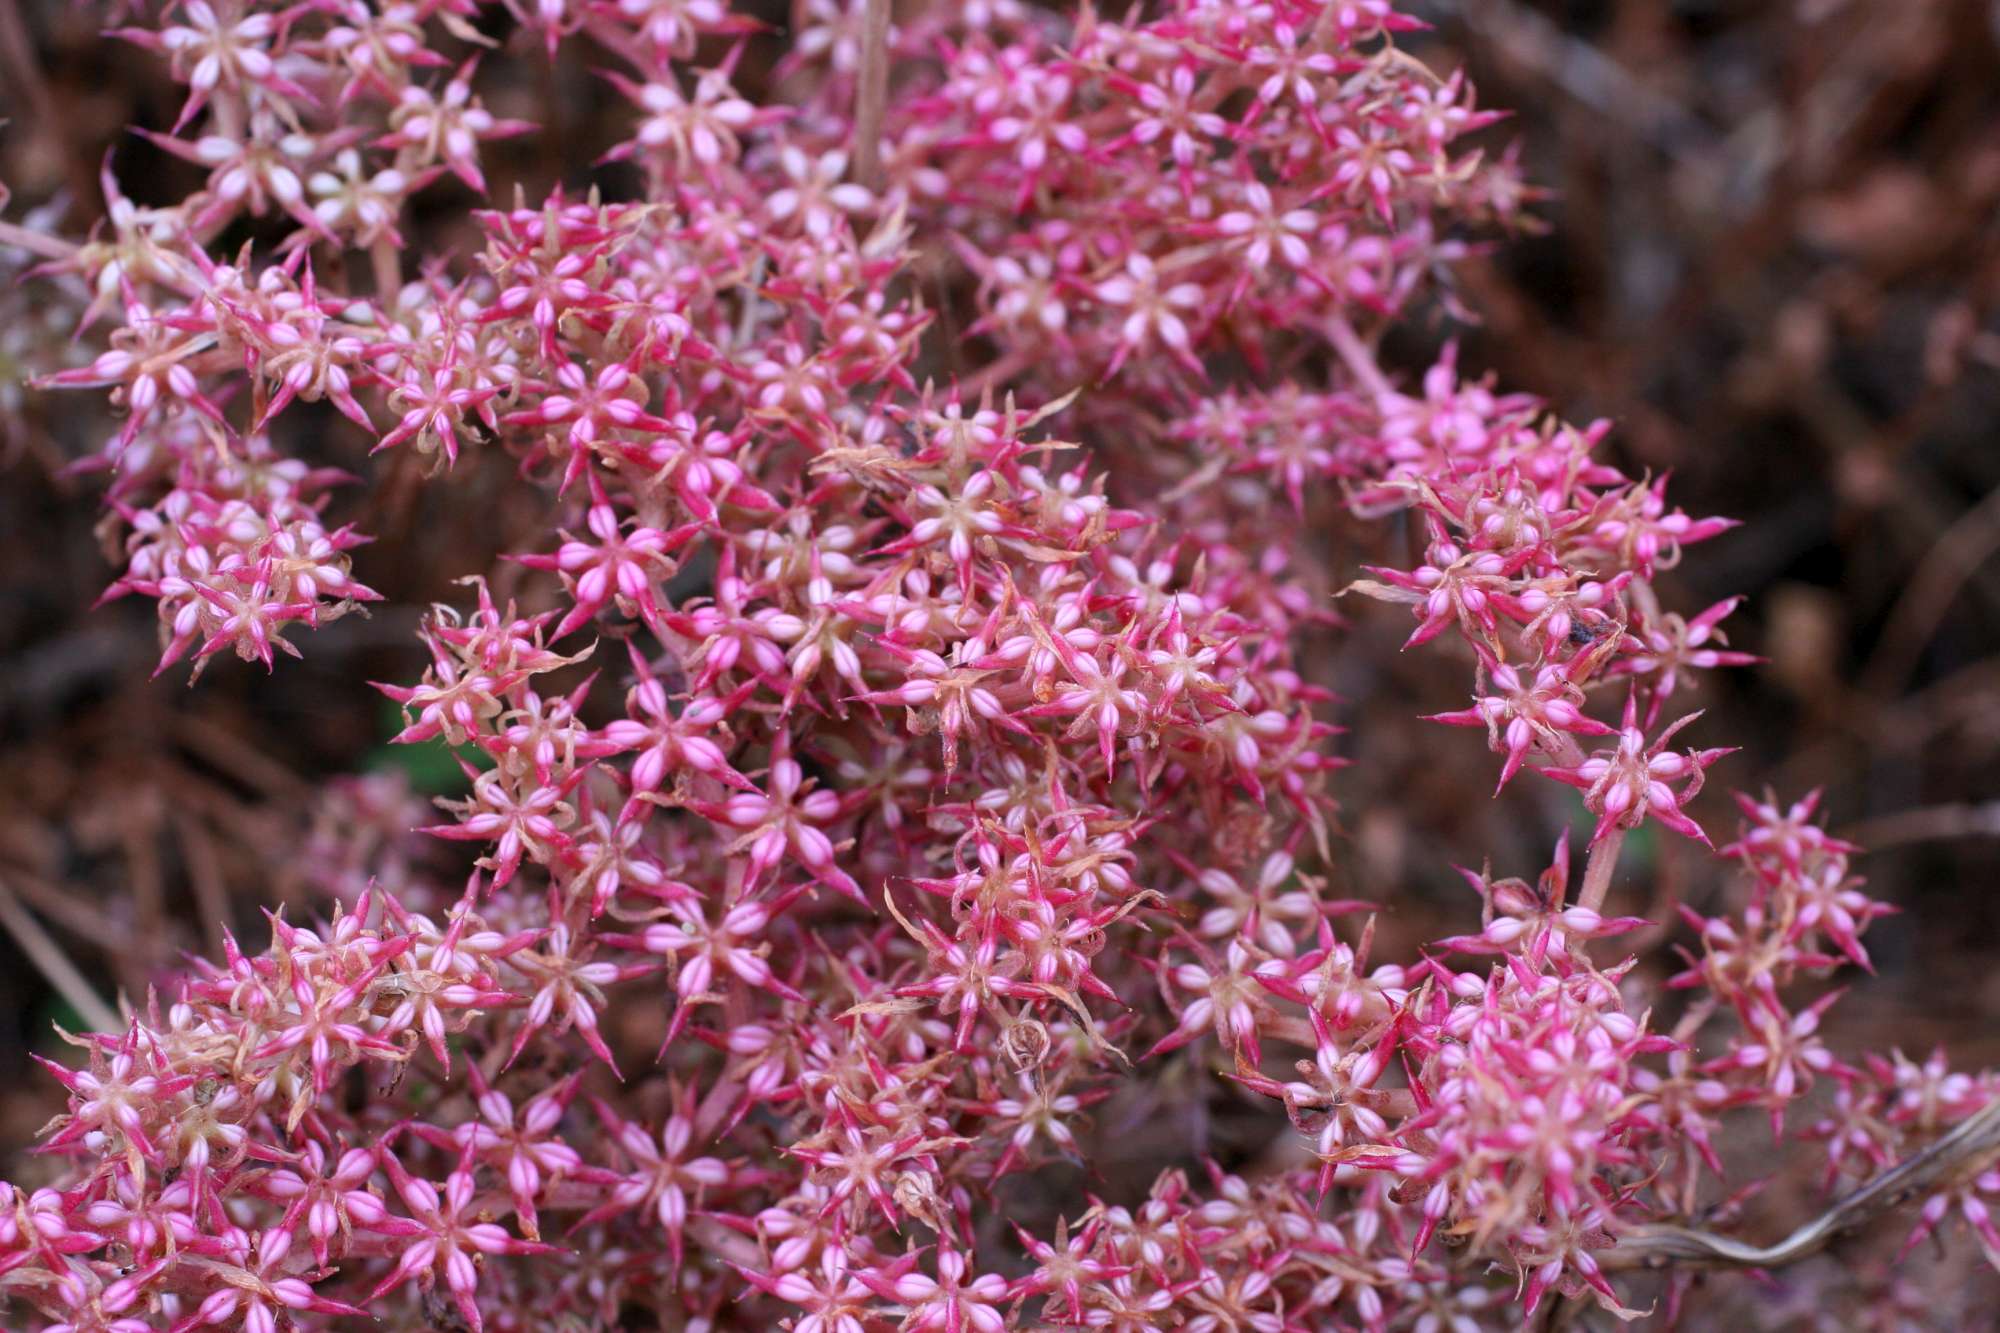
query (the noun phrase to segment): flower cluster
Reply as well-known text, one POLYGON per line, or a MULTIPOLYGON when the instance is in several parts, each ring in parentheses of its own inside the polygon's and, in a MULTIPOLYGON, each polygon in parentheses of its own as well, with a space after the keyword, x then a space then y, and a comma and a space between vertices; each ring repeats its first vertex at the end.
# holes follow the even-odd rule
MULTIPOLYGON (((297 1316, 369 1315, 398 1327, 789 1328, 798 1332, 1514 1327, 1552 1292, 1633 1314, 1602 1259, 1644 1218, 1692 1218, 1725 1113, 1785 1110, 1816 1077, 1837 1081, 1842 1115, 1813 1131, 1834 1170, 1880 1169, 1989 1101, 1989 1083, 1901 1061, 1846 1067, 1787 988, 1865 956, 1858 936, 1879 913, 1806 807, 1746 804, 1747 904, 1694 927, 1685 1016, 1656 1028, 1631 969, 1592 945, 1645 924, 1605 912, 1623 836, 1648 819, 1706 844, 1694 800, 1722 748, 1674 749, 1692 671, 1749 662, 1718 630, 1733 600, 1687 618, 1663 608, 1655 577, 1728 522, 1689 517, 1531 399, 1461 378, 1452 349, 1408 387, 1376 358, 1382 330, 1448 288, 1466 233, 1512 220, 1526 195, 1510 161, 1462 142, 1495 118, 1396 44, 1415 25, 1382 0, 1172 0, 1117 19, 1019 5, 807 0, 763 89, 737 82, 760 25, 712 0, 178 2, 118 35, 160 55, 188 93, 163 149, 208 173, 176 206, 135 208, 107 173, 107 221, 82 242, 23 228, 109 349, 41 384, 103 390, 124 419, 95 455, 124 569, 110 590, 158 601, 165 667, 230 651, 269 666, 286 638, 376 598, 351 565, 361 534, 323 520, 346 473, 307 464, 321 434, 448 491, 497 460, 541 487, 543 524, 504 567, 453 570, 466 592, 423 622, 424 661, 381 689, 403 709, 402 742, 450 746, 466 778, 439 821, 382 778, 332 787, 306 846, 323 911, 209 962, 55 1073, 71 1102, 42 1143, 68 1170, 39 1191, 0 1186, 0 1300, 59 1329, 286 1328, 297 1316), (1473 704, 1434 720, 1486 730, 1504 785, 1525 769, 1579 789, 1596 829, 1574 901, 1566 840, 1536 884, 1479 873, 1480 930, 1380 963, 1367 904, 1330 897, 1334 704, 1303 651, 1334 624, 1311 536, 1332 521, 1363 535, 1393 514, 1422 536, 1421 559, 1351 586, 1414 611, 1413 642, 1462 642, 1474 664, 1473 704), (632 132, 603 151, 639 172, 637 199, 560 192, 477 208, 420 264, 404 259, 419 193, 485 187, 484 145, 535 131, 482 105, 488 72, 584 49, 632 132), (984 1201, 1012 1177, 1088 1161, 1137 1086, 1198 1103, 1230 1082, 1284 1109, 1300 1136, 1280 1165, 1234 1174, 1185 1145, 1140 1196, 1065 1193, 1045 1228, 1002 1227, 984 1201), (461 890, 406 838, 423 823, 477 860, 461 890), (511 24, 531 49, 480 55, 511 24)), ((1936 1196, 1998 1249, 1977 1181, 1936 1196)))

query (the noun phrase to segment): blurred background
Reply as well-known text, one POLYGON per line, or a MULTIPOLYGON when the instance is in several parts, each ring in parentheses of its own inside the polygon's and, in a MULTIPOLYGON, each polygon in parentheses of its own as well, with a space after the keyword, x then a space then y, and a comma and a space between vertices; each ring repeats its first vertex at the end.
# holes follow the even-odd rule
MULTIPOLYGON (((1416 7, 1436 27, 1425 55, 1436 68, 1465 63, 1485 104, 1514 113, 1493 135, 1518 145, 1527 177, 1550 191, 1534 208, 1545 229, 1498 245, 1464 269, 1462 297, 1485 321, 1462 337, 1461 365, 1491 368, 1506 387, 1537 393, 1571 421, 1611 418, 1613 457, 1630 472, 1672 473, 1670 495, 1693 514, 1740 518, 1742 527, 1690 551, 1663 591, 1685 615, 1735 593, 1747 599, 1727 624, 1734 646, 1768 658, 1762 668, 1708 673, 1691 743, 1744 747, 1712 770, 1706 827, 1725 834, 1724 790, 1773 788, 1787 800, 1821 787, 1832 826, 1872 849, 1860 863, 1874 893, 1904 910, 1870 932, 1879 977, 1860 980, 1835 1021, 1851 1045, 1915 1049, 1949 1039, 1956 1062, 2000 1061, 2000 816, 2000 8, 1981 0, 1816 0, 1530 4, 1515 0, 1465 0, 1416 7)), ((1407 784, 1428 794, 1440 834, 1498 848, 1520 821, 1459 791, 1463 771, 1430 752, 1401 756, 1407 784)), ((1698 903, 1716 876, 1698 847, 1656 845, 1657 875, 1698 903)))
MULTIPOLYGON (((1462 0, 1413 6, 1434 27, 1406 44, 1437 69, 1466 64, 1484 102, 1515 113, 1487 137, 1544 188, 1534 232, 1492 241, 1462 267, 1459 296, 1484 322, 1418 324, 1390 344, 1393 362, 1417 370, 1448 335, 1460 338, 1460 364, 1541 396, 1570 420, 1613 419, 1612 456, 1632 473, 1670 473, 1677 503, 1744 526, 1693 551, 1663 589, 1683 614, 1742 593, 1731 642, 1768 662, 1704 678, 1693 744, 1743 747, 1715 769, 1697 812, 1719 839, 1734 826, 1727 789, 1824 790, 1832 825, 1873 849, 1861 863, 1874 893, 1903 909, 1868 936, 1879 973, 1858 979, 1827 1033, 1838 1052, 1950 1044, 1960 1065, 2000 1063, 2000 443, 2000 10, 1985 0, 1550 3, 1462 0)), ((386 747, 396 715, 365 682, 416 676, 416 612, 541 522, 541 501, 498 459, 462 464, 446 488, 397 471, 336 501, 333 516, 379 535, 355 566, 387 603, 320 631, 273 675, 222 659, 191 692, 183 670, 149 681, 157 649, 150 605, 90 606, 112 574, 94 531, 99 481, 65 473, 103 429, 94 398, 24 392, 21 362, 63 342, 66 327, 16 271, 0 273, 0 1004, 0 1145, 21 1146, 60 1105, 53 1082, 28 1072, 53 1023, 78 1024, 77 991, 139 1000, 191 954, 217 954, 225 921, 262 943, 261 909, 308 902, 301 860, 328 854, 372 816, 356 796, 316 797, 329 775, 373 771, 392 823, 397 793, 438 794, 458 779, 444 755, 386 747)), ((1474 906, 1453 861, 1531 877, 1578 806, 1566 788, 1522 782, 1490 801, 1495 770, 1473 737, 1413 720, 1464 704, 1465 664, 1444 654, 1396 655, 1408 620, 1362 607, 1323 665, 1343 696, 1346 826, 1334 892, 1387 903, 1378 958, 1466 924, 1474 906)), ((14 189, 9 219, 54 200, 71 235, 103 213, 97 167, 113 148, 123 189, 140 204, 179 198, 192 172, 123 129, 171 126, 180 100, 147 53, 100 37, 88 6, 0 1, 0 178, 14 189)), ((551 70, 536 52, 519 80, 482 82, 495 113, 564 121, 485 151, 496 194, 622 180, 564 146, 614 143, 615 106, 577 52, 551 70)), ((1673 925, 1672 903, 1713 904, 1726 877, 1695 845, 1636 838, 1613 905, 1673 925)), ((367 466, 331 420, 314 448, 326 462, 367 466)), ((439 228, 469 197, 448 183, 425 195, 439 228)), ((1335 585, 1368 553, 1340 545, 1335 585)))

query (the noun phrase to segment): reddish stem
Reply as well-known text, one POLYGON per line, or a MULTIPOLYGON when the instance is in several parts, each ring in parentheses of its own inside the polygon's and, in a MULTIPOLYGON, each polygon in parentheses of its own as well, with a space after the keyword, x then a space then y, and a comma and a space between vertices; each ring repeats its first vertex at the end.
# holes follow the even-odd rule
POLYGON ((1624 828, 1614 828, 1591 847, 1578 905, 1594 911, 1601 911, 1609 890, 1612 875, 1626 835, 1624 828))
POLYGON ((1336 315, 1327 320, 1324 331, 1349 371, 1366 391, 1378 399, 1395 394, 1394 390, 1381 370, 1373 352, 1363 341, 1345 317, 1336 315))

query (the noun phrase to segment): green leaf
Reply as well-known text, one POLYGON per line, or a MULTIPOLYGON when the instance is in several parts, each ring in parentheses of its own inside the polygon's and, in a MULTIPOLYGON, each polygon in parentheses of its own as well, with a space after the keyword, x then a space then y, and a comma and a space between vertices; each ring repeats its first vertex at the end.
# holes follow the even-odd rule
POLYGON ((400 771, 415 791, 434 796, 462 796, 469 788, 469 784, 459 764, 456 750, 442 736, 416 743, 392 744, 386 739, 403 730, 404 723, 400 708, 390 702, 382 712, 384 742, 370 750, 364 759, 364 767, 376 771, 400 771))

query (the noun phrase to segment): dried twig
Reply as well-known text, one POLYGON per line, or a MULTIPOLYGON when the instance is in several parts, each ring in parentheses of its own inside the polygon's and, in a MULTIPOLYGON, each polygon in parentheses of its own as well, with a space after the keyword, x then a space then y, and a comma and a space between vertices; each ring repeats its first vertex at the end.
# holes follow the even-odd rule
POLYGON ((1514 0, 1454 0, 1439 7, 1458 14, 1467 27, 1484 36, 1509 59, 1556 86, 1597 115, 1627 126, 1658 149, 1681 154, 1689 148, 1706 149, 1716 140, 1714 131, 1692 112, 1584 40, 1567 33, 1550 18, 1514 0))
POLYGON ((114 952, 125 947, 125 930, 85 897, 68 891, 19 867, 10 868, 11 884, 28 907, 64 930, 114 952))
POLYGON ((880 138, 886 103, 889 73, 888 41, 893 0, 867 0, 855 116, 854 168, 856 181, 870 190, 879 192, 883 184, 880 157, 880 138))
POLYGON ((1927 1147, 1835 1202, 1830 1208, 1777 1243, 1762 1247, 1700 1230, 1664 1224, 1643 1227, 1622 1237, 1617 1244, 1595 1256, 1607 1270, 1658 1269, 1670 1267, 1773 1268, 1791 1264, 1818 1252, 1836 1238, 1918 1198, 1976 1176, 2000 1157, 2000 1100, 1970 1116, 1927 1147))
POLYGON ((124 1026, 113 1009, 98 996, 60 946, 21 904, 6 881, 0 878, 0 924, 47 981, 72 1006, 89 1030, 103 1032, 114 1031, 124 1026))
POLYGON ((168 724, 176 741, 229 776, 267 797, 303 799, 312 795, 312 787, 283 764, 273 759, 228 729, 198 715, 184 712, 173 712, 168 715, 168 724))
POLYGON ((1878 647, 1861 680, 1861 693, 1877 699, 1888 699, 1901 689, 1959 592, 1985 561, 2000 551, 2000 488, 1996 488, 1977 506, 1960 517, 1937 540, 1906 585, 1879 638, 1878 647))
POLYGON ((210 957, 223 957, 228 918, 228 897, 225 878, 214 841, 196 820, 184 810, 176 809, 173 817, 182 852, 183 861, 201 913, 204 936, 210 957))
POLYGON ((1897 812, 1869 819, 1839 831, 1841 838, 1860 843, 1875 851, 1915 842, 1936 841, 1973 837, 2000 837, 2000 800, 1982 803, 1954 803, 1897 812))
POLYGON ((22 13, 19 0, 0 0, 0 70, 5 72, 12 97, 0 99, 0 106, 14 100, 28 112, 28 122, 36 132, 50 137, 58 160, 73 170, 80 158, 68 138, 72 119, 62 115, 42 70, 42 59, 22 13))

